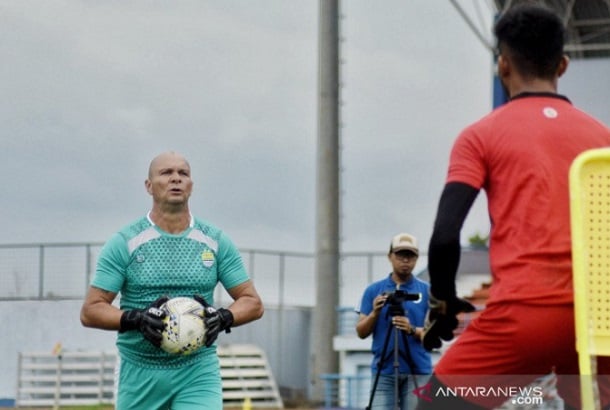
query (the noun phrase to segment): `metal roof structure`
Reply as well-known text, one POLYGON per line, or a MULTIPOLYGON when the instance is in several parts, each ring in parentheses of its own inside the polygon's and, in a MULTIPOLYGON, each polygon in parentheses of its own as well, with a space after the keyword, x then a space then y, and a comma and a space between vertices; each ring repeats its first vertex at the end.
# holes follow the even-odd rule
MULTIPOLYGON (((565 47, 566 53, 573 59, 604 58, 610 58, 610 0, 543 0, 542 2, 557 12, 563 18, 567 28, 567 37, 565 47)), ((493 45, 490 39, 490 28, 481 29, 476 27, 472 19, 464 10, 457 0, 451 0, 451 2, 472 30, 488 49, 493 50, 493 45)), ((487 0, 488 5, 497 15, 515 5, 529 0, 487 0)))

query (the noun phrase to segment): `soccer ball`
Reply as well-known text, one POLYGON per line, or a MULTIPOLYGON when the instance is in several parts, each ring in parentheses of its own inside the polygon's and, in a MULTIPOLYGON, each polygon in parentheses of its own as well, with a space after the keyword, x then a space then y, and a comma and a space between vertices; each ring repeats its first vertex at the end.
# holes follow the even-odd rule
POLYGON ((186 297, 177 297, 169 300, 160 307, 167 314, 163 320, 165 327, 162 333, 161 349, 169 353, 187 355, 195 351, 205 344, 205 324, 203 320, 203 306, 193 299, 186 297))

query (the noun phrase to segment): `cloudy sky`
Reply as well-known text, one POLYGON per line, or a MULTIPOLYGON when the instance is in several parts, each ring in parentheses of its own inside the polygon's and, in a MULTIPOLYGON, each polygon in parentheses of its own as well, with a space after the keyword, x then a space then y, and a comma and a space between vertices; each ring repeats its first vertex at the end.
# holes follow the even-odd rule
MULTIPOLYGON (((151 205, 143 184, 151 157, 166 150, 180 151, 191 161, 195 188, 191 203, 193 213, 225 229, 240 248, 314 251, 315 247, 315 186, 316 164, 318 1, 269 0, 174 1, 0 0, 0 165, 4 179, 0 205, 1 224, 0 243, 103 241, 119 228, 144 214, 151 205)), ((491 56, 448 2, 386 0, 382 2, 351 0, 342 3, 342 174, 342 250, 347 251, 385 251, 391 235, 406 230, 418 236, 424 248, 430 236, 437 200, 442 188, 451 142, 462 128, 491 110, 491 56)), ((610 122, 610 84, 607 61, 588 64, 576 61, 561 88, 575 103, 610 122)), ((485 234, 489 228, 482 194, 465 225, 463 239, 477 232, 485 234)), ((487 1, 460 2, 488 34, 492 12, 487 1)))

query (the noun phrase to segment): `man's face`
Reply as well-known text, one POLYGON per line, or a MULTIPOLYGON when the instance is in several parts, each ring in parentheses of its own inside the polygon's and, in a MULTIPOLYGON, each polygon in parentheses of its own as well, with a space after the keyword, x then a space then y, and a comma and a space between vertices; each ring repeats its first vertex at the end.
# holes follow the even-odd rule
POLYGON ((163 154, 152 161, 149 171, 149 177, 145 183, 147 191, 152 196, 155 203, 170 205, 181 205, 187 203, 192 191, 192 183, 190 172, 190 167, 187 161, 179 155, 173 154, 163 154))
POLYGON ((398 251, 390 253, 389 257, 394 271, 397 275, 404 276, 411 274, 416 264, 418 257, 415 253, 409 250, 398 250, 398 251))

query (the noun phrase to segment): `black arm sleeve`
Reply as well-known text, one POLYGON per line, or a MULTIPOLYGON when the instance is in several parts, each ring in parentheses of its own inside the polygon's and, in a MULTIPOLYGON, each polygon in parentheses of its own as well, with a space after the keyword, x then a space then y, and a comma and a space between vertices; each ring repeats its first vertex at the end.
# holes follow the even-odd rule
POLYGON ((478 194, 479 190, 464 183, 453 182, 447 184, 442 192, 428 251, 428 266, 430 279, 431 293, 440 300, 448 300, 456 296, 455 281, 461 253, 460 236, 461 229, 471 207, 478 194))

